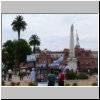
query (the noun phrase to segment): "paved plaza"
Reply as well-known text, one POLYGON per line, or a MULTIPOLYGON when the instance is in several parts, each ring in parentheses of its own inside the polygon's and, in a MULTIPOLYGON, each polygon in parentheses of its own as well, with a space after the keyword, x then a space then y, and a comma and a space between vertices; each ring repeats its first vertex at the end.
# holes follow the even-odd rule
MULTIPOLYGON (((31 81, 26 75, 23 79, 24 80, 20 80, 20 79, 17 75, 13 75, 12 80, 10 81, 6 80, 5 84, 6 82, 6 85, 10 85, 11 82, 16 82, 14 83, 20 82, 20 86, 28 86, 28 82, 32 82, 31 81)), ((47 86, 48 83, 46 82, 38 82, 38 86, 47 86)), ((55 85, 56 86, 58 86, 57 82, 55 85)))
MULTIPOLYGON (((74 83, 78 83, 78 86, 91 86, 92 83, 97 82, 97 75, 94 75, 89 78, 90 79, 84 80, 65 80, 65 83, 69 83, 70 85, 74 83)), ((6 86, 9 86, 11 82, 16 82, 14 83, 20 82, 20 86, 28 86, 28 82, 30 82, 30 79, 26 76, 22 79, 24 80, 20 80, 20 79, 17 75, 13 75, 12 80, 13 81, 10 81, 6 80, 5 84, 6 82, 6 86)), ((47 82, 38 82, 38 86, 47 86, 47 82)), ((56 86, 58 86, 57 82, 55 85, 56 86)))

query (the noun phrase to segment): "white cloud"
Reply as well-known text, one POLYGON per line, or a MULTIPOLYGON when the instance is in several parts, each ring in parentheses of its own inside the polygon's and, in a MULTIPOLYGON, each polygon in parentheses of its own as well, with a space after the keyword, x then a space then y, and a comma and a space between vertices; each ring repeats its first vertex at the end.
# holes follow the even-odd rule
MULTIPOLYGON (((23 17, 27 24, 26 31, 22 32, 21 33, 21 38, 23 38, 27 40, 28 41, 30 36, 33 34, 37 34, 40 38, 41 40, 41 44, 40 48, 42 49, 47 48, 53 50, 63 50, 65 48, 69 48, 70 27, 72 23, 74 24, 75 28, 75 34, 77 28, 80 40, 81 47, 94 50, 98 50, 98 15, 96 14, 22 14, 23 17)), ((12 29, 11 24, 14 19, 16 16, 16 14, 3 14, 2 17, 2 41, 3 43, 10 39, 13 40, 13 39, 17 39, 17 32, 13 32, 12 29)))

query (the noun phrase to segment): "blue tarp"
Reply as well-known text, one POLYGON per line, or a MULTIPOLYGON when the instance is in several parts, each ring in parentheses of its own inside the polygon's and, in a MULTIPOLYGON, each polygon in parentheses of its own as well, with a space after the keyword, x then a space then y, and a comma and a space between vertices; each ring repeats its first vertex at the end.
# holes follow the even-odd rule
POLYGON ((38 67, 46 67, 46 64, 37 64, 38 67))

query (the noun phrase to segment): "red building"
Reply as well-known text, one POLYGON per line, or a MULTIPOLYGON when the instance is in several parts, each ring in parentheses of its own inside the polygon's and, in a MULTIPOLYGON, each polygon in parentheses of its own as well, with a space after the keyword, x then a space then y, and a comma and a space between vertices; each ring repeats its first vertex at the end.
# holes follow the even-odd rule
MULTIPOLYGON (((98 55, 97 57, 98 54, 96 50, 95 52, 90 50, 86 50, 82 48, 76 47, 75 50, 75 54, 78 61, 78 67, 83 68, 97 68, 98 66, 98 55)), ((50 64, 54 61, 52 60, 55 60, 59 58, 60 56, 64 56, 64 59, 62 63, 59 64, 62 65, 66 65, 68 63, 67 60, 69 56, 69 49, 65 49, 62 51, 57 52, 59 51, 54 52, 50 51, 49 50, 48 54, 42 53, 44 52, 38 53, 36 54, 37 58, 37 60, 36 64, 40 63, 49 65, 50 64)))
MULTIPOLYGON (((82 48, 78 47, 76 47, 75 50, 75 54, 78 61, 77 64, 78 62, 78 68, 83 68, 81 69, 88 68, 93 69, 94 68, 98 68, 98 52, 96 51, 86 50, 82 48)), ((64 58, 63 62, 60 63, 60 66, 67 65, 68 64, 67 60, 69 56, 69 49, 65 49, 62 51, 58 51, 54 52, 56 51, 52 52, 54 51, 48 51, 46 54, 44 51, 36 53, 37 60, 35 64, 37 65, 38 64, 45 64, 47 66, 53 62, 55 60, 56 60, 62 56, 64 56, 64 58)), ((34 65, 34 63, 32 62, 29 63, 28 62, 26 66, 31 67, 35 66, 34 65)))

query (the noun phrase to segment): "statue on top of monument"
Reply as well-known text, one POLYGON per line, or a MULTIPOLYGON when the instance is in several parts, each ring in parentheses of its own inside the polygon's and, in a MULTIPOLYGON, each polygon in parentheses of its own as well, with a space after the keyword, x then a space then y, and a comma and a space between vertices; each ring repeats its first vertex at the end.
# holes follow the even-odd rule
POLYGON ((76 47, 80 47, 78 34, 76 29, 76 47))

